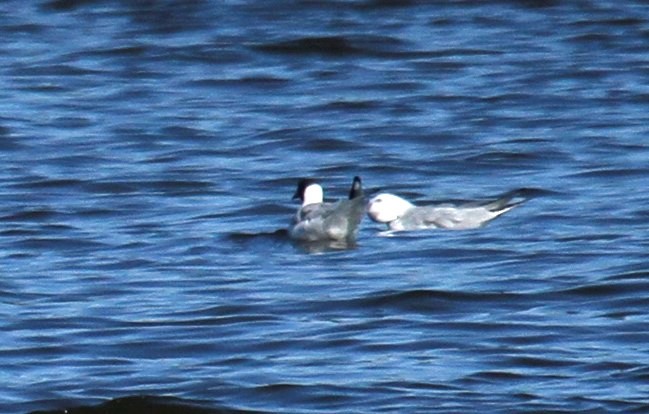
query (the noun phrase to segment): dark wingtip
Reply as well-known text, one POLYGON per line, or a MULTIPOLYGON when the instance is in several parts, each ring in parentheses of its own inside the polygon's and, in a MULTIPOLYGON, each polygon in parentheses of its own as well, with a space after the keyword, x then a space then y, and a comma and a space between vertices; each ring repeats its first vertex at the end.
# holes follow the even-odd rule
POLYGON ((292 200, 294 200, 298 199, 303 200, 304 191, 307 185, 307 183, 306 185, 307 179, 305 178, 301 178, 298 182, 296 190, 293 196, 292 195, 292 200))
POLYGON ((358 176, 354 176, 353 181, 349 194, 349 199, 353 199, 360 196, 363 196, 362 182, 360 177, 358 176))

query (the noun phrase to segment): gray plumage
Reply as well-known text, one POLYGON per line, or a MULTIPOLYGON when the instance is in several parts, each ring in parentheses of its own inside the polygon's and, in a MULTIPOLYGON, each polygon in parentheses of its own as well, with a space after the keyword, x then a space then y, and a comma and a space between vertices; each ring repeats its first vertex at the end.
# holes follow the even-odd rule
POLYGON ((400 231, 430 229, 448 229, 459 230, 479 228, 499 216, 507 212, 526 201, 521 192, 517 190, 505 194, 495 199, 482 202, 468 202, 456 204, 449 203, 427 206, 416 206, 404 199, 392 194, 384 193, 373 197, 368 204, 368 214, 372 220, 387 224, 390 231, 400 231))
POLYGON ((350 199, 342 200, 335 203, 322 203, 322 188, 316 183, 311 181, 305 184, 301 181, 298 187, 298 197, 303 200, 303 204, 297 212, 289 229, 289 236, 296 240, 311 242, 320 241, 354 241, 365 212, 365 202, 363 194, 361 181, 359 177, 355 177, 349 194, 350 199))

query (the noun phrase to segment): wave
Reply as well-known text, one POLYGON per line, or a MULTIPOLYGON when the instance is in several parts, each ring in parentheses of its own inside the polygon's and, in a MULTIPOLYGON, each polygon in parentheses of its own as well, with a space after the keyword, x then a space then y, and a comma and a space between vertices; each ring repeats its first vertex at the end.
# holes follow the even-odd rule
POLYGON ((194 402, 172 397, 162 397, 143 395, 141 396, 129 396, 112 399, 98 405, 72 406, 64 409, 60 409, 45 411, 34 411, 29 414, 58 414, 62 413, 93 414, 134 414, 147 413, 170 414, 243 414, 263 413, 260 411, 254 411, 226 408, 210 408, 194 402))

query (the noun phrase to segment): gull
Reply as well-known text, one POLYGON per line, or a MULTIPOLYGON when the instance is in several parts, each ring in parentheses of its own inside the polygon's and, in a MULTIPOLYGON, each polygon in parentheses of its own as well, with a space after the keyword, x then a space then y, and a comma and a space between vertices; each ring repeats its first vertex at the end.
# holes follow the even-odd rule
POLYGON ((289 234, 292 239, 305 242, 338 241, 353 242, 356 237, 359 225, 365 213, 365 203, 360 176, 355 176, 353 181, 348 198, 334 203, 324 203, 324 195, 322 187, 313 179, 303 179, 299 181, 294 199, 299 199, 303 202, 295 215, 289 229, 289 234))
POLYGON ((373 221, 387 224, 389 231, 401 231, 431 229, 445 229, 458 230, 473 229, 481 227, 492 220, 518 206, 527 200, 523 194, 523 189, 508 192, 494 199, 480 202, 475 201, 460 203, 447 203, 425 206, 417 206, 401 197, 388 193, 382 193, 375 196, 369 201, 367 208, 368 215, 373 221))

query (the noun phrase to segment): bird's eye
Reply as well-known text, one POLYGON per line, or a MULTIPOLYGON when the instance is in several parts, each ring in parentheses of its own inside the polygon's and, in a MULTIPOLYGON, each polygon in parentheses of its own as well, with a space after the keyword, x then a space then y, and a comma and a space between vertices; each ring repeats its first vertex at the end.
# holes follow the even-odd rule
POLYGON ((375 202, 376 203, 382 202, 382 199, 378 198, 380 199, 376 199, 375 202))

